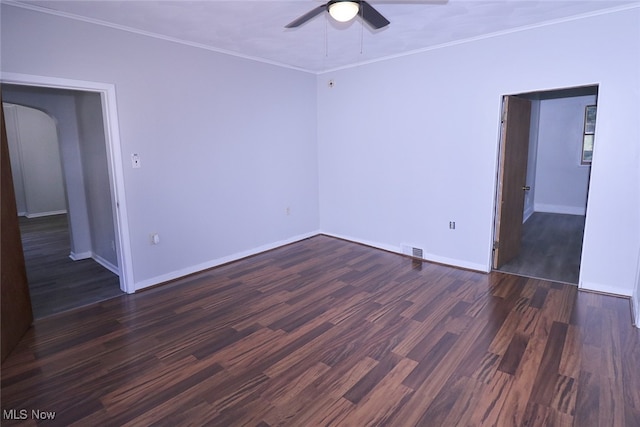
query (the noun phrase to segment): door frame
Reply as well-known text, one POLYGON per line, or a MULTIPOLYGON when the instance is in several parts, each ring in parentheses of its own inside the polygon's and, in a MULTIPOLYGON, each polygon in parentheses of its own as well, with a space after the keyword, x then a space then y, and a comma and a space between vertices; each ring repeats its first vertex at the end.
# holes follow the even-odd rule
MULTIPOLYGON (((596 104, 599 105, 600 91, 600 83, 591 83, 588 84, 564 87, 526 91, 501 95, 500 112, 499 117, 500 131, 498 136, 496 168, 496 174, 494 200, 494 204, 491 247, 489 261, 489 271, 501 271, 494 268, 493 246, 496 234, 496 223, 497 209, 499 209, 498 192, 501 164, 501 148, 503 110, 502 99, 506 96, 544 95, 555 94, 556 97, 574 97, 588 95, 596 95, 596 104)), ((583 272, 584 240, 587 235, 589 211, 589 205, 591 198, 592 187, 590 183, 591 178, 589 176, 589 184, 587 190, 587 196, 585 210, 585 226, 583 234, 581 255, 578 282, 576 285, 578 289, 583 289, 583 272)), ((591 167, 596 163, 597 154, 597 135, 596 133, 594 144, 594 150, 591 167)), ((541 97, 537 98, 527 98, 542 100, 546 98, 541 97)), ((597 119, 596 117, 596 130, 597 128, 597 119)))
POLYGON ((3 84, 10 84, 26 86, 71 90, 98 93, 101 98, 108 166, 109 179, 111 191, 112 205, 114 212, 115 223, 116 249, 120 273, 120 290, 130 294, 135 292, 132 263, 130 239, 125 193, 124 174, 115 88, 114 84, 78 80, 14 73, 2 73, 0 80, 3 84))

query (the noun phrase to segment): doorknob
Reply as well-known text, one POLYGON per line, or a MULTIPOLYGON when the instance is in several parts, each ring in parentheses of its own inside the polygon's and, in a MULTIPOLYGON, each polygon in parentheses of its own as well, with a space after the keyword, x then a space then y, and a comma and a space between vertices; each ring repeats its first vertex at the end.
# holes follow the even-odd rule
POLYGON ((523 186, 522 189, 524 191, 528 191, 530 190, 530 186, 523 186))

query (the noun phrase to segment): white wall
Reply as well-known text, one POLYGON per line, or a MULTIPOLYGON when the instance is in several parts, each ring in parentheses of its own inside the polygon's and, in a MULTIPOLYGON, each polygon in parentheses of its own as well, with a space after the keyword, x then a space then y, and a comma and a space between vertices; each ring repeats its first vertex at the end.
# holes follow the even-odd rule
POLYGON ((590 165, 581 165, 581 152, 583 137, 585 107, 596 103, 595 95, 541 100, 535 185, 536 190, 534 207, 535 211, 579 215, 585 215, 590 171, 590 165))
POLYGON ((7 105, 7 134, 11 148, 12 173, 15 182, 16 200, 19 214, 30 218, 58 214, 66 212, 66 202, 56 124, 52 118, 41 111, 19 105, 7 105))
POLYGON ((116 85, 129 225, 136 286, 144 286, 256 250, 321 231, 399 251, 403 242, 424 248, 426 258, 487 271, 490 264, 501 95, 599 84, 598 126, 592 170, 580 286, 630 296, 636 281, 640 206, 638 189, 640 92, 640 11, 636 9, 554 24, 321 75, 317 79, 311 75, 18 8, 2 4, 2 71, 112 83, 116 85), (130 153, 140 153, 143 167, 130 169, 130 153), (149 233, 160 232, 162 244, 150 246, 149 233), (447 228, 450 220, 457 221, 456 231, 447 228), (330 77, 337 83, 332 89, 326 85, 330 77))
POLYGON ((134 281, 137 288, 154 284, 246 254, 316 233, 319 225, 316 131, 316 77, 311 74, 255 62, 139 35, 1 4, 1 71, 114 84, 117 90, 117 102, 124 181, 134 281), (130 156, 133 152, 140 154, 142 167, 132 170, 130 156), (158 232, 162 243, 152 246, 149 235, 158 232))
POLYGON ((599 84, 597 136, 593 162, 580 283, 582 287, 630 295, 635 282, 640 215, 638 189, 640 93, 640 11, 636 9, 554 24, 325 74, 318 78, 319 116, 320 211, 322 231, 398 251, 405 242, 424 248, 425 258, 489 271, 492 239, 499 128, 500 102, 502 95, 599 84), (456 220, 456 230, 448 229, 449 220, 456 220), (336 81, 333 89, 327 86, 328 79, 336 81))
POLYGON ((640 9, 593 20, 596 51, 600 63, 593 71, 600 83, 598 95, 598 113, 594 146, 594 159, 592 163, 580 282, 581 287, 619 294, 630 295, 633 288, 636 256, 640 247, 640 182, 637 178, 640 165, 640 146, 637 142, 640 138, 640 106, 637 101, 640 97, 640 9))
POLYGON ((84 180, 90 229, 92 257, 112 271, 118 273, 118 263, 115 245, 116 238, 115 234, 114 211, 110 186, 102 108, 100 94, 84 92, 76 95, 76 106, 84 180))

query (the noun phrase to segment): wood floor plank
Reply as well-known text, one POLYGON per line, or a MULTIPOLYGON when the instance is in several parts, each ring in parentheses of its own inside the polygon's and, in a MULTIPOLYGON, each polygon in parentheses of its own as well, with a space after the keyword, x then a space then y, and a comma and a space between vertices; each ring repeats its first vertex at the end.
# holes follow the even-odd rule
POLYGON ((70 257, 71 243, 67 213, 33 218, 19 217, 19 224, 31 299, 35 320, 122 295, 118 276, 90 258, 73 261, 70 257))
POLYGON ((341 398, 367 375, 373 369, 380 363, 368 357, 353 356, 343 360, 338 364, 334 365, 331 370, 328 371, 314 382, 313 386, 318 390, 325 390, 327 395, 336 398, 341 398))
POLYGON ((596 420, 600 420, 600 381, 599 374, 582 371, 578 379, 575 414, 574 419, 575 426, 584 425, 596 424, 596 420))
POLYGON ((568 325, 553 321, 548 337, 546 345, 542 355, 542 359, 538 368, 531 395, 531 399, 535 402, 548 406, 554 395, 557 377, 568 325))
POLYGON ((550 319, 541 316, 536 323, 528 342, 526 349, 522 356, 514 377, 514 381, 504 402, 500 415, 500 419, 505 420, 509 425, 518 426, 523 425, 524 418, 526 409, 531 397, 531 393, 535 383, 552 323, 550 319))
POLYGON ((355 404, 359 403, 366 395, 368 393, 375 388, 378 384, 389 372, 393 370, 398 363, 402 360, 402 358, 390 352, 387 357, 381 361, 346 392, 343 397, 355 404))
MULTIPOLYGON (((448 426, 461 425, 471 425, 471 418, 475 409, 478 408, 480 399, 485 396, 487 388, 485 384, 473 379, 465 377, 461 377, 450 388, 445 386, 441 392, 448 394, 453 402, 450 406, 447 403, 440 412, 442 415, 434 420, 434 425, 448 426), (438 422, 442 416, 442 422, 438 422)), ((428 413, 436 404, 438 397, 436 398, 429 409, 423 416, 427 423, 431 423, 431 418, 428 413)), ((445 396, 445 403, 448 398, 445 396)), ((451 379, 456 378, 452 375, 451 379)))
POLYGON ((519 311, 513 310, 508 315, 502 325, 500 330, 496 334, 496 335, 488 347, 488 351, 500 355, 504 355, 508 348, 511 344, 523 314, 519 311))
POLYGON ((640 425, 640 331, 632 326, 628 299, 582 292, 570 285, 494 272, 487 274, 427 263, 331 237, 317 236, 132 295, 126 295, 36 321, 3 365, 1 373, 2 425, 37 425, 36 420, 11 419, 18 409, 56 411, 56 418, 46 423, 53 426, 82 425, 357 426, 366 425, 411 426, 451 425, 486 426, 633 426, 640 425))
POLYGON ((528 344, 528 338, 525 334, 515 333, 509 345, 504 353, 500 363, 497 369, 503 372, 513 375, 515 374, 528 344))
POLYGON ((459 338, 459 336, 447 332, 437 341, 431 350, 424 355, 418 363, 414 370, 408 375, 403 384, 415 390, 430 377, 433 371, 438 368, 439 364, 447 355, 459 338))
POLYGON ((320 396, 318 400, 310 404, 305 412, 301 413, 295 418, 291 419, 289 425, 310 426, 342 426, 344 418, 353 410, 354 404, 343 398, 339 398, 320 396))
POLYGON ((276 406, 283 405, 296 398, 299 393, 312 383, 319 377, 332 368, 322 363, 318 362, 308 368, 306 368, 300 372, 296 370, 293 375, 289 371, 287 375, 281 374, 275 378, 270 386, 267 400, 276 406))
POLYGON ((559 367, 558 369, 560 374, 577 379, 580 373, 581 359, 582 354, 581 349, 581 338, 579 329, 569 323, 567 330, 565 341, 559 367))
POLYGON ((560 289, 555 289, 553 288, 549 289, 545 303, 541 311, 541 315, 550 317, 554 320, 564 323, 568 323, 569 321, 575 299, 575 295, 577 292, 577 288, 573 287, 564 287, 560 289))
POLYGON ((470 377, 484 384, 488 384, 495 375, 499 364, 501 363, 501 358, 500 356, 490 352, 486 352, 484 357, 470 377))
POLYGON ((487 387, 484 388, 484 393, 480 396, 477 404, 471 416, 469 425, 495 425, 502 424, 517 425, 512 423, 512 419, 505 417, 503 409, 511 396, 511 389, 515 382, 513 376, 500 372, 496 372, 487 387))
POLYGON ((401 359, 384 377, 379 380, 369 394, 365 395, 363 399, 355 402, 349 396, 349 391, 343 396, 348 400, 356 404, 355 408, 341 421, 344 425, 386 425, 396 412, 401 410, 413 392, 413 390, 408 387, 403 386, 402 382, 406 376, 416 367, 416 362, 409 359, 401 359), (395 390, 392 394, 388 390, 395 390))

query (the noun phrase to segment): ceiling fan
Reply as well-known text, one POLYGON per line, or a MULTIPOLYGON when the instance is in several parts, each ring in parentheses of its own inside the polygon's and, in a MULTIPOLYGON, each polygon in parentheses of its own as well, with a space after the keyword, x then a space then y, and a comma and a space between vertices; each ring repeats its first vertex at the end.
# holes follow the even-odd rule
POLYGON ((326 10, 332 18, 340 22, 347 22, 354 18, 356 15, 360 15, 362 19, 374 29, 379 29, 387 26, 390 22, 367 2, 363 0, 331 0, 326 3, 315 8, 286 25, 285 28, 294 28, 300 26, 326 10))

